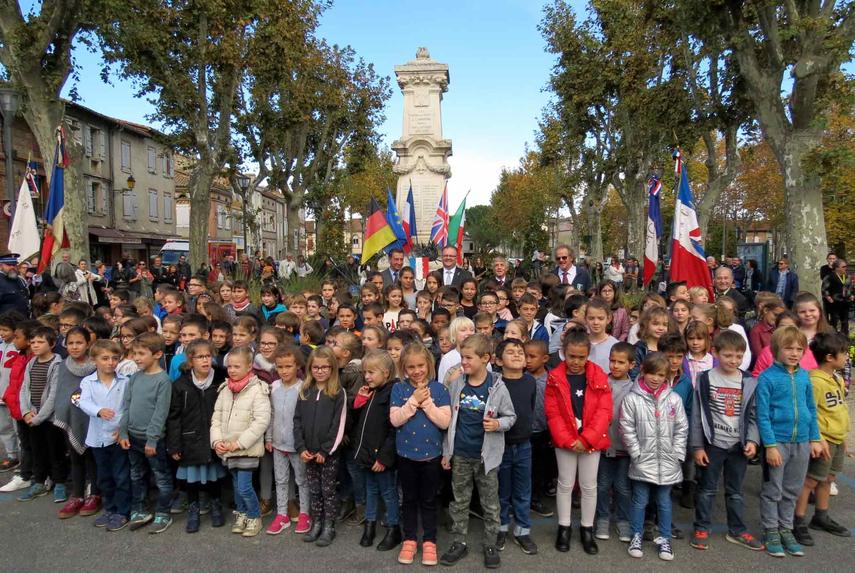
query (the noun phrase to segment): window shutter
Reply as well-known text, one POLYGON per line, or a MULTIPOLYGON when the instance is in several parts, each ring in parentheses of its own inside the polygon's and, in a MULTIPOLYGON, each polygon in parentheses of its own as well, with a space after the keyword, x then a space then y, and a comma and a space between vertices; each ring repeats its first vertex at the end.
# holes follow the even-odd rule
POLYGON ((97 132, 97 143, 99 148, 100 154, 100 158, 102 159, 106 158, 106 138, 103 131, 99 129, 97 132))
POLYGON ((164 193, 163 200, 163 216, 164 222, 172 222, 173 216, 173 196, 169 193, 164 193))
POLYGON ((96 196, 97 188, 95 184, 90 184, 87 195, 87 213, 91 214, 95 212, 96 206, 96 196))
POLYGON ((92 135, 92 128, 88 125, 84 127, 84 142, 85 154, 87 157, 91 157, 93 148, 92 135))
POLYGON ((133 218, 133 200, 132 191, 124 191, 123 194, 123 217, 129 220, 133 218))
POLYGON ((139 206, 138 197, 136 190, 132 190, 132 219, 136 221, 139 206))
POLYGON ((159 216, 158 211, 159 203, 158 198, 158 194, 157 190, 149 190, 149 205, 148 209, 149 213, 149 218, 153 220, 157 220, 159 216))

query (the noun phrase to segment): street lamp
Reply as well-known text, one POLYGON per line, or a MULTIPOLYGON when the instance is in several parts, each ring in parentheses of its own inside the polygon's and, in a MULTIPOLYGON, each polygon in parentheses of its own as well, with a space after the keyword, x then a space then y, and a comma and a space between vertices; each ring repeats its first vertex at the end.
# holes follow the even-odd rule
POLYGON ((249 251, 247 241, 247 192, 250 182, 250 178, 243 174, 238 174, 236 178, 242 194, 242 206, 243 228, 243 238, 244 252, 246 255, 249 251))
POLYGON ((127 182, 127 187, 129 190, 133 190, 135 186, 136 181, 132 174, 127 179, 126 184, 127 182))
POLYGON ((3 116, 3 144, 5 159, 5 166, 7 198, 10 203, 10 216, 14 217, 16 202, 14 184, 12 146, 12 124, 20 105, 20 95, 18 91, 12 88, 0 88, 0 110, 3 116))

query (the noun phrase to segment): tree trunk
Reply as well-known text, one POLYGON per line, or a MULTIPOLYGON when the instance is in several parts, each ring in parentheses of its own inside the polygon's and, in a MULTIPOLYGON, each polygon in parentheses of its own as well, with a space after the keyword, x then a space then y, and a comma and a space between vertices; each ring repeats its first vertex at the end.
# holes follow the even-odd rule
POLYGON ((589 199, 588 210, 588 225, 591 238, 590 251, 589 256, 595 263, 604 261, 603 251, 602 230, 602 213, 605 203, 604 198, 607 194, 607 189, 605 192, 592 194, 589 199))
MULTIPOLYGON (((66 126, 66 140, 67 150, 70 157, 70 164, 64 171, 64 202, 63 213, 64 227, 70 243, 69 251, 72 259, 75 263, 82 259, 89 260, 90 256, 85 206, 85 194, 82 170, 82 146, 75 144, 72 134, 66 126)), ((53 178, 54 158, 56 146, 56 128, 62 124, 64 113, 64 104, 55 98, 38 92, 35 86, 25 86, 27 90, 27 97, 23 112, 24 117, 37 142, 44 161, 44 169, 49 182, 53 178)))
POLYGON ((619 195, 628 211, 627 228, 627 243, 628 251, 624 257, 634 257, 642 262, 645 248, 647 209, 647 194, 646 183, 642 175, 631 175, 627 172, 625 191, 619 195))
POLYGON ((200 160, 194 167, 188 184, 190 196, 190 232, 189 241, 190 249, 189 256, 191 268, 198 269, 201 264, 208 262, 208 224, 210 208, 210 189, 217 169, 215 165, 200 160))
POLYGON ((819 296, 821 283, 819 270, 827 250, 827 242, 820 182, 818 177, 807 172, 803 164, 806 155, 814 147, 815 142, 791 138, 783 154, 781 163, 786 195, 787 243, 787 250, 794 269, 798 275, 800 288, 819 296))
POLYGON ((294 192, 290 193, 286 192, 284 194, 286 204, 287 216, 287 227, 288 237, 286 237, 286 252, 289 254, 302 254, 299 237, 303 234, 302 223, 300 220, 300 207, 302 203, 302 193, 298 194, 294 192))
POLYGON ((735 179, 740 163, 737 138, 737 126, 731 125, 725 130, 725 163, 723 171, 719 171, 716 159, 716 148, 715 141, 711 135, 705 135, 704 140, 707 151, 707 159, 706 163, 708 174, 708 183, 706 192, 697 205, 698 222, 702 238, 706 239, 708 226, 713 211, 723 192, 735 179))

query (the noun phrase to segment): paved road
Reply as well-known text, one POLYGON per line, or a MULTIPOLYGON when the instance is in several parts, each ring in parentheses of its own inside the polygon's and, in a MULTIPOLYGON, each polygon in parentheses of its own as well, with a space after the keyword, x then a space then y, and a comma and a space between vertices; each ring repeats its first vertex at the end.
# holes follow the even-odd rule
MULTIPOLYGON (((203 515, 203 529, 192 537, 183 531, 184 517, 179 515, 171 528, 161 535, 148 535, 144 531, 110 533, 92 526, 92 518, 77 518, 61 521, 55 516, 59 507, 47 496, 29 503, 16 502, 14 494, 0 494, 0 545, 2 549, 0 571, 19 572, 121 571, 248 572, 287 570, 298 571, 405 571, 405 567, 395 561, 396 552, 383 553, 357 546, 361 528, 340 525, 338 537, 330 548, 323 549, 304 543, 290 530, 278 536, 260 535, 253 539, 244 539, 229 533, 228 528, 213 530, 203 515)), ((729 544, 724 539, 724 528, 719 525, 711 539, 711 550, 703 552, 692 549, 686 540, 675 541, 676 560, 669 564, 659 560, 650 547, 644 559, 635 561, 626 554, 626 545, 614 539, 600 543, 600 555, 591 558, 582 552, 575 530, 571 553, 560 554, 553 548, 556 518, 535 520, 533 536, 541 548, 537 556, 525 556, 511 541, 502 555, 502 569, 506 571, 612 571, 616 572, 673 571, 774 571, 778 573, 809 570, 829 572, 854 570, 855 538, 838 538, 816 531, 817 545, 806 550, 806 557, 776 559, 729 544)), ((833 498, 831 514, 841 523, 855 529, 855 458, 847 457, 844 475, 839 479, 840 495, 833 498)), ((751 527, 757 527, 760 468, 752 465, 746 483, 747 519, 751 527)), ((483 570, 481 554, 474 551, 454 569, 461 571, 483 570)), ((675 505, 675 523, 688 532, 691 524, 691 512, 675 505)), ((481 523, 473 519, 470 546, 473 550, 479 547, 481 523)), ((723 499, 717 498, 715 521, 720 525, 724 519, 723 499)), ((448 535, 443 531, 440 538, 440 553, 448 546, 448 535)), ((11 474, 1 474, 0 483, 9 481, 11 474)))

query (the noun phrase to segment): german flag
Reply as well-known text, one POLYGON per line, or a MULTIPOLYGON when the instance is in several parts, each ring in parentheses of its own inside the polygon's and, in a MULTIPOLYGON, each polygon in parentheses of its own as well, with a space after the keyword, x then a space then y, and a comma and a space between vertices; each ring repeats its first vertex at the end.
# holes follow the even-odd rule
POLYGON ((385 214, 376 199, 372 197, 369 204, 368 215, 365 225, 363 247, 361 260, 365 262, 390 244, 397 241, 397 237, 386 219, 385 214))

